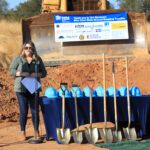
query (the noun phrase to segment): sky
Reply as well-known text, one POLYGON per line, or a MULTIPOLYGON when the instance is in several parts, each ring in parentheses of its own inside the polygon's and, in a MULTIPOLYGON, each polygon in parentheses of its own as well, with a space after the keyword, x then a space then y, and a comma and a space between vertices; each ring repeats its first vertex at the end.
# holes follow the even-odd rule
MULTIPOLYGON (((18 3, 22 3, 28 0, 5 0, 8 2, 9 8, 10 9, 14 8, 18 5, 20 4, 18 3)), ((117 0, 109 0, 115 7, 116 9, 117 7, 117 0)))
POLYGON ((6 0, 9 6, 9 9, 15 8, 18 4, 19 6, 19 3, 22 3, 28 0, 6 0))

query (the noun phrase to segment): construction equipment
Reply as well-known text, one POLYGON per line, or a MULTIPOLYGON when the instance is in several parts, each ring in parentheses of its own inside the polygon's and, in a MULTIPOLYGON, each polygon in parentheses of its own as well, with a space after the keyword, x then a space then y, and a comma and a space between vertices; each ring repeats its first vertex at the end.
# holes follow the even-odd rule
MULTIPOLYGON (((106 0, 101 0, 101 4, 98 8, 98 0, 67 0, 69 1, 63 0, 43 0, 42 5, 41 11, 42 13, 38 15, 22 20, 22 32, 23 42, 28 40, 32 40, 35 44, 38 53, 43 60, 46 66, 51 66, 64 64, 68 63, 72 63, 78 61, 82 62, 83 61, 96 60, 101 59, 100 54, 105 53, 109 57, 119 55, 132 55, 136 53, 138 54, 140 53, 145 54, 149 52, 150 48, 150 41, 147 40, 147 35, 148 28, 145 13, 127 12, 128 30, 129 35, 128 39, 118 39, 116 40, 112 39, 106 40, 108 39, 101 40, 83 41, 81 40, 85 37, 84 33, 80 37, 81 41, 57 42, 55 41, 54 16, 59 15, 83 16, 86 15, 106 15, 124 12, 123 10, 107 10, 106 0)), ((96 32, 101 32, 102 30, 100 26, 96 32)), ((108 25, 106 20, 104 24, 108 25)), ((91 23, 94 28, 94 24, 91 21, 91 23)), ((107 32, 103 36, 107 36, 107 32)), ((80 28, 81 23, 78 23, 80 28)), ((71 34, 73 30, 69 32, 71 34)), ((116 26, 113 27, 116 28, 116 26)))
POLYGON ((103 81, 104 95, 104 103, 103 101, 104 105, 104 120, 105 124, 104 128, 100 129, 99 130, 101 136, 103 141, 106 143, 112 143, 113 139, 112 133, 111 129, 107 129, 106 126, 107 128, 107 110, 106 106, 107 108, 106 103, 106 87, 105 72, 105 54, 103 54, 103 81))
POLYGON ((128 61, 127 57, 125 57, 126 65, 126 75, 127 89, 127 103, 128 117, 128 127, 127 128, 123 128, 124 133, 125 137, 129 140, 137 140, 137 135, 135 129, 136 128, 130 128, 131 122, 131 115, 130 100, 129 87, 129 83, 128 79, 129 81, 128 74, 128 61))
POLYGON ((117 108, 117 104, 116 93, 116 89, 115 74, 115 66, 113 61, 112 66, 112 74, 113 80, 114 94, 114 109, 115 123, 115 130, 113 132, 113 136, 114 142, 121 142, 122 140, 122 136, 121 131, 118 130, 118 121, 117 108))
POLYGON ((71 138, 70 129, 69 128, 65 129, 65 92, 67 85, 67 83, 62 83, 61 82, 60 87, 62 91, 62 128, 57 128, 56 132, 57 130, 57 135, 58 141, 62 144, 68 144, 69 143, 71 138))
POLYGON ((42 2, 41 13, 45 13, 52 12, 60 11, 60 12, 65 10, 66 12, 67 10, 67 0, 62 0, 64 1, 60 0, 42 0, 42 2))
POLYGON ((79 133, 79 129, 78 116, 78 112, 77 99, 77 92, 76 88, 79 86, 75 85, 72 85, 72 89, 75 95, 74 99, 75 103, 75 107, 76 121, 76 129, 77 127, 76 131, 75 131, 72 133, 74 141, 75 141, 75 143, 81 144, 83 140, 83 134, 81 130, 79 133))
POLYGON ((90 123, 89 127, 85 129, 85 134, 87 141, 91 144, 95 144, 98 140, 98 129, 97 128, 92 126, 92 121, 93 115, 92 106, 93 108, 92 103, 93 105, 92 100, 92 93, 93 87, 94 85, 93 80, 89 80, 88 82, 91 82, 91 86, 90 84, 88 85, 90 90, 90 102, 89 100, 90 106, 90 123))

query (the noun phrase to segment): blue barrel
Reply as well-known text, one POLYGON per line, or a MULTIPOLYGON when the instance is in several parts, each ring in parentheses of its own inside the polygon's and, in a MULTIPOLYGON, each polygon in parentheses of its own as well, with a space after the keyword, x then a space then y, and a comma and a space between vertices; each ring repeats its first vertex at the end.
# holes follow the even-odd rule
POLYGON ((48 97, 49 98, 57 98, 58 97, 58 93, 57 93, 56 89, 51 86, 52 87, 48 87, 45 91, 44 96, 48 97))

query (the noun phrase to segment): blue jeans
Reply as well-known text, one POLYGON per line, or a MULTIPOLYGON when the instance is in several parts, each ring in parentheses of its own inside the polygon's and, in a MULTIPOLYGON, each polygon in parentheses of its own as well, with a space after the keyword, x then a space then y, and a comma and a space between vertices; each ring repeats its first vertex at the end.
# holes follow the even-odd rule
MULTIPOLYGON (((30 105, 30 108, 32 116, 32 120, 34 127, 34 129, 38 131, 39 121, 39 110, 38 108, 40 107, 37 107, 37 109, 35 107, 35 97, 34 93, 33 95, 28 92, 26 93, 22 93, 16 92, 16 93, 18 100, 20 115, 20 127, 21 131, 25 131, 25 129, 27 121, 28 109, 30 105), (35 123, 35 118, 37 114, 37 123, 35 123), (37 110, 37 112, 35 111, 37 110)), ((39 99, 37 102, 37 106, 40 106, 39 105, 39 99)))

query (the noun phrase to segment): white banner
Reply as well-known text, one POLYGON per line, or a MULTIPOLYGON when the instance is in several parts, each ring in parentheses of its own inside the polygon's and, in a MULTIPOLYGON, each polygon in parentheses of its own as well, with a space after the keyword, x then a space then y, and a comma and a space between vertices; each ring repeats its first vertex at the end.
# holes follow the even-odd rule
POLYGON ((58 15, 54 15, 55 38, 55 41, 58 42, 84 41, 103 40, 112 40, 123 39, 127 39, 129 38, 128 29, 127 12, 122 12, 120 13, 100 14, 94 14, 74 15, 62 15, 64 14, 58 15))

